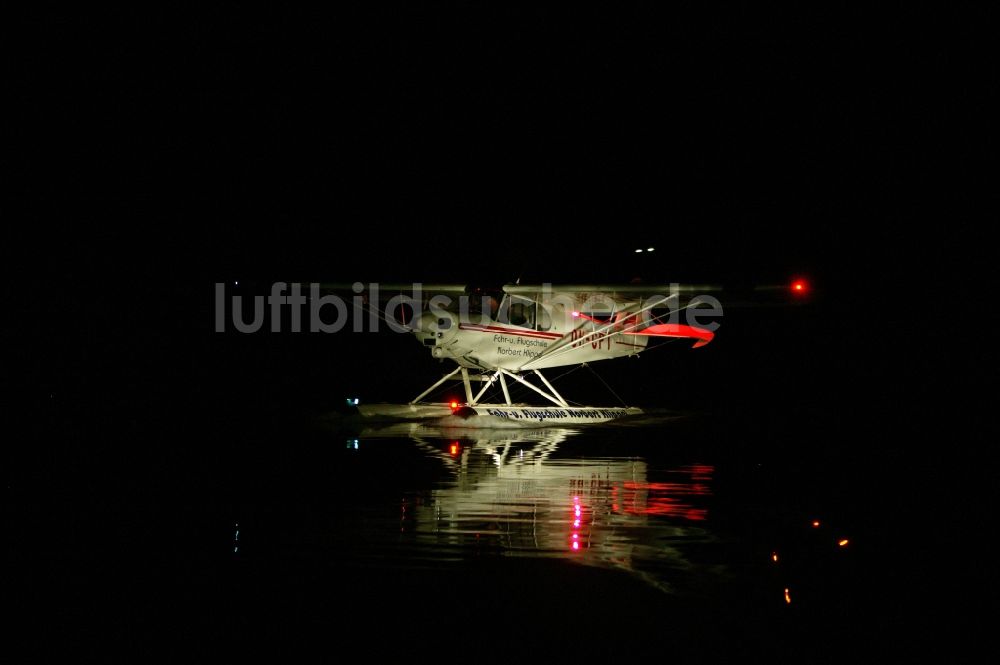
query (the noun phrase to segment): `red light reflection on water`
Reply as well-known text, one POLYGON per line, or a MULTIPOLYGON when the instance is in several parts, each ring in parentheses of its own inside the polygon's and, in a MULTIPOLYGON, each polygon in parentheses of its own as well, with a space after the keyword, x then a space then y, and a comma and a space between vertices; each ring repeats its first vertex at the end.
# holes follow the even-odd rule
POLYGON ((651 482, 629 481, 622 483, 622 491, 620 495, 615 491, 615 498, 621 500, 613 504, 613 511, 636 515, 654 515, 680 517, 692 521, 701 521, 707 518, 707 509, 693 506, 684 501, 682 497, 695 496, 709 496, 711 492, 705 482, 711 480, 714 467, 707 465, 690 465, 682 470, 689 474, 691 482, 651 482))
POLYGON ((709 484, 715 469, 712 465, 694 464, 669 472, 680 477, 677 481, 650 482, 642 480, 608 480, 592 478, 589 483, 580 479, 573 482, 572 513, 570 517, 569 544, 571 550, 581 550, 580 543, 587 542, 589 546, 591 536, 582 532, 583 525, 602 524, 607 519, 615 519, 613 515, 640 516, 662 516, 690 521, 705 521, 708 516, 708 509, 696 505, 695 497, 711 496, 709 484), (590 516, 585 521, 585 513, 590 516))
POLYGON ((573 495, 573 512, 574 518, 572 522, 571 537, 571 549, 577 552, 580 548, 580 535, 579 530, 582 522, 581 517, 582 512, 579 495, 573 495))

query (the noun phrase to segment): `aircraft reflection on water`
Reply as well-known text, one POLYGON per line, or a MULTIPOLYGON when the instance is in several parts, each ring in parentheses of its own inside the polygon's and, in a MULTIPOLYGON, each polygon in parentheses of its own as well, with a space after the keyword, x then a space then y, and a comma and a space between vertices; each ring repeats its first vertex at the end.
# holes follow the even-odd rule
POLYGON ((361 438, 402 436, 410 438, 420 450, 446 467, 454 478, 427 492, 402 499, 400 528, 420 545, 458 557, 470 551, 491 551, 507 556, 568 558, 581 564, 626 570, 669 592, 671 571, 696 572, 698 566, 684 558, 684 546, 715 541, 705 524, 713 466, 694 464, 655 470, 656 481, 650 480, 646 461, 638 457, 581 457, 556 454, 561 444, 579 431, 568 429, 469 430, 462 432, 449 428, 432 428, 415 423, 402 423, 386 429, 363 431, 361 438))

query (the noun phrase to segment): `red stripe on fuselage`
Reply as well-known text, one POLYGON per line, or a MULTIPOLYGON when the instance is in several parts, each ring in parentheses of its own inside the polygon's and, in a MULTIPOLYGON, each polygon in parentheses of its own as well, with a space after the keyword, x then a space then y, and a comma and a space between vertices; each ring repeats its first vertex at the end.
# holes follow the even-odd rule
POLYGON ((462 324, 458 327, 462 330, 466 330, 490 333, 499 333, 517 335, 550 340, 556 340, 564 336, 557 333, 549 333, 545 332, 520 329, 514 329, 495 326, 483 326, 471 324, 462 324))

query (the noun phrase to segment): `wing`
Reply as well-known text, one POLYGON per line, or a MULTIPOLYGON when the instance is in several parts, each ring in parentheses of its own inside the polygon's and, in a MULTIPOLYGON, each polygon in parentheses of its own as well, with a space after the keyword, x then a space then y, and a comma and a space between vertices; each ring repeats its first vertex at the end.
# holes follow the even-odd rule
POLYGON ((377 289, 379 296, 387 298, 397 294, 411 295, 418 291, 425 297, 441 294, 445 295, 458 296, 468 293, 469 287, 463 284, 449 283, 433 283, 413 282, 407 283, 389 282, 385 283, 377 282, 364 283, 360 282, 348 283, 335 283, 329 282, 320 284, 321 292, 338 293, 370 293, 373 286, 377 289))
POLYGON ((504 292, 540 302, 555 295, 567 294, 583 298, 599 294, 621 303, 636 302, 663 295, 676 296, 675 305, 683 301, 696 301, 698 296, 713 297, 728 308, 782 307, 806 304, 812 300, 812 287, 803 279, 797 278, 788 283, 766 284, 684 284, 680 283, 664 284, 532 284, 528 285, 510 284, 503 287, 504 292))
POLYGON ((646 284, 555 284, 547 283, 530 285, 511 284, 505 285, 503 289, 506 293, 528 297, 537 297, 547 293, 599 293, 613 295, 625 298, 634 298, 639 296, 664 295, 674 293, 695 295, 720 292, 724 289, 721 285, 667 284, 650 285, 646 284))

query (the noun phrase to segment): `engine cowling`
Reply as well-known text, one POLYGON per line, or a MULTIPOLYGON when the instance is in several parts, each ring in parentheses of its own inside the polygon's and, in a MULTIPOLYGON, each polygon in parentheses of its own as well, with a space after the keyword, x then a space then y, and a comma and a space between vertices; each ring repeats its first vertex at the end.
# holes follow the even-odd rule
POLYGON ((432 354, 436 357, 445 357, 443 346, 453 341, 458 329, 458 317, 452 312, 424 312, 419 319, 414 334, 424 346, 433 347, 432 354))

